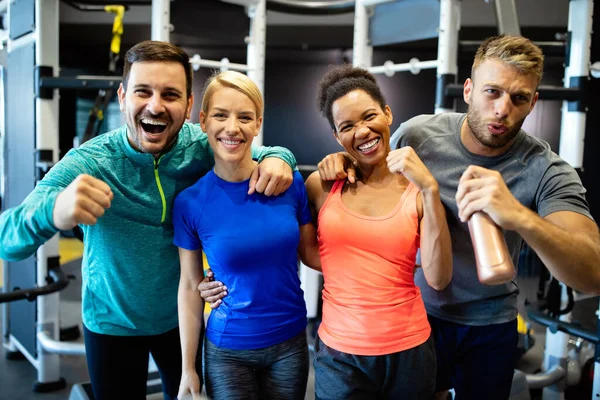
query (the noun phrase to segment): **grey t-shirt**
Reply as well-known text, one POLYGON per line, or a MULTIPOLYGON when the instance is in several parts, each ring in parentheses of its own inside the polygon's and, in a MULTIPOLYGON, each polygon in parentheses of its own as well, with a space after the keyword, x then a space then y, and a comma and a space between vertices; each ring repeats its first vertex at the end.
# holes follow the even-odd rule
MULTIPOLYGON (((573 211, 591 218, 585 196, 585 190, 575 170, 551 150, 547 143, 520 130, 512 147, 504 155, 492 157, 479 156, 468 151, 460 139, 460 130, 466 114, 446 113, 435 115, 421 115, 404 122, 392 136, 391 143, 392 149, 411 145, 438 182, 442 201, 446 209, 448 223, 452 241, 453 259, 453 277, 451 283, 442 291, 437 291, 428 286, 421 270, 416 271, 415 281, 420 288, 428 313, 436 318, 467 325, 485 325, 507 322, 516 318, 518 288, 515 282, 494 286, 486 286, 478 282, 474 252, 467 225, 458 219, 455 197, 460 176, 469 165, 477 165, 485 168, 499 171, 512 194, 524 205, 543 217, 558 211, 573 211)), ((523 239, 514 231, 505 231, 504 236, 516 266, 523 239)))

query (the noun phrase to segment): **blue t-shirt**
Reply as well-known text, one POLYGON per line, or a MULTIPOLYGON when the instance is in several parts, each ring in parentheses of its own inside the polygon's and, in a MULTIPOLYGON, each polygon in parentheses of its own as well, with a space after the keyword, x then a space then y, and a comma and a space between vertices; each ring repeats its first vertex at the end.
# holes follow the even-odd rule
POLYGON ((218 347, 232 349, 254 349, 266 347, 283 342, 297 335, 306 328, 306 308, 298 274, 297 250, 300 236, 298 227, 311 222, 311 215, 303 179, 299 173, 295 171, 293 185, 284 194, 269 197, 258 193, 247 195, 249 181, 232 183, 222 180, 212 170, 192 186, 181 192, 176 198, 173 211, 174 245, 191 251, 203 248, 216 279, 223 282, 228 288, 228 294, 221 305, 210 314, 206 331, 207 338, 218 347))

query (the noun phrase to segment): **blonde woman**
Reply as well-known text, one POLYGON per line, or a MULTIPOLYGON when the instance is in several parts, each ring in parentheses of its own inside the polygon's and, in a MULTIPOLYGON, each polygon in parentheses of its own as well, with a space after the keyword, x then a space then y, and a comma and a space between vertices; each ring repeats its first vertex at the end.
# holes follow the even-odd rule
POLYGON ((175 244, 179 247, 181 274, 179 290, 179 317, 183 359, 183 370, 179 395, 200 393, 201 381, 194 365, 199 346, 198 341, 202 331, 204 302, 196 289, 203 276, 202 249, 217 279, 224 283, 228 294, 219 308, 213 311, 208 320, 204 345, 206 386, 208 397, 218 399, 304 399, 308 372, 308 355, 306 337, 306 308, 297 271, 298 253, 306 265, 319 266, 318 245, 302 177, 296 171, 292 185, 285 193, 271 198, 257 194, 248 195, 248 182, 256 163, 251 156, 251 144, 259 132, 263 119, 263 101, 259 88, 246 76, 232 70, 213 76, 206 84, 199 121, 215 156, 215 168, 176 198, 174 209, 175 244))

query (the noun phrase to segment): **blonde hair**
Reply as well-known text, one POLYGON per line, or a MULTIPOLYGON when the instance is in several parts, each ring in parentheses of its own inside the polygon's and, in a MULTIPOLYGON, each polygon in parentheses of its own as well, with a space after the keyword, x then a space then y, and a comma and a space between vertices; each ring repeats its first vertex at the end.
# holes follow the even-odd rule
POLYGON ((212 96, 221 88, 226 87, 234 89, 246 95, 254 104, 257 118, 263 116, 264 105, 262 95, 256 84, 246 75, 235 71, 224 71, 214 75, 206 82, 202 102, 202 111, 208 114, 209 102, 212 96))
POLYGON ((521 36, 501 35, 489 38, 483 42, 476 52, 471 72, 471 79, 473 79, 476 70, 482 63, 488 59, 496 59, 517 69, 523 75, 534 74, 538 79, 538 85, 541 80, 543 75, 544 57, 540 48, 534 44, 528 39, 521 36))

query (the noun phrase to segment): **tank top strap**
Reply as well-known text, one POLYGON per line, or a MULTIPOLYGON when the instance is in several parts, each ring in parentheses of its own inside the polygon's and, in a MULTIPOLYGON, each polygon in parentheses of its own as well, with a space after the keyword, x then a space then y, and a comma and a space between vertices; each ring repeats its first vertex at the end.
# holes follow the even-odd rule
POLYGON ((336 180, 333 184, 331 189, 327 196, 327 197, 321 208, 321 210, 325 209, 331 202, 335 202, 338 198, 341 202, 341 196, 338 195, 343 189, 345 183, 345 179, 339 179, 341 180, 336 180))
POLYGON ((405 190, 402 196, 400 203, 402 208, 410 207, 411 213, 413 210, 418 219, 417 203, 417 199, 419 192, 420 194, 420 189, 410 181, 408 185, 405 190))

